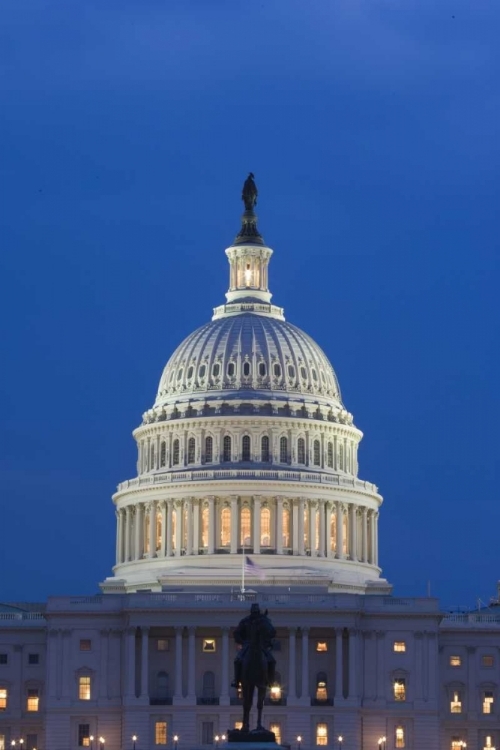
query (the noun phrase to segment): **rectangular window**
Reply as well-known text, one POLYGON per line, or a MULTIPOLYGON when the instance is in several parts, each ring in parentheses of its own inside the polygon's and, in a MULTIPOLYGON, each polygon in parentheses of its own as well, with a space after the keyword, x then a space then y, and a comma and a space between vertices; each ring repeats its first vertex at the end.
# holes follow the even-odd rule
POLYGON ((235 722, 234 723, 234 727, 235 729, 239 729, 241 730, 243 726, 243 723, 241 721, 237 721, 235 722))
POLYGON ((0 653, 0 665, 7 665, 8 663, 8 654, 6 653, 0 653))
POLYGON ((461 665, 461 657, 457 655, 451 655, 449 659, 449 663, 451 667, 460 667, 461 665))
POLYGON ((34 688, 35 689, 28 689, 27 694, 27 712, 38 712, 39 708, 39 693, 38 689, 34 688))
POLYGON ((458 713, 462 713, 462 705, 461 696, 458 691, 453 691, 452 698, 450 702, 450 712, 455 714, 458 713))
POLYGON ((89 737, 90 737, 90 724, 78 724, 78 747, 89 747, 90 743, 89 737))
POLYGON ((169 649, 169 641, 166 639, 158 639, 157 642, 157 651, 168 651, 169 649))
POLYGON ((403 641, 395 641, 393 645, 393 651, 401 653, 402 652, 406 652, 406 643, 403 641))
POLYGON ((318 680, 316 690, 316 700, 321 701, 326 701, 328 697, 327 692, 327 686, 326 681, 322 680, 318 680))
POLYGON ((5 743, 5 736, 4 734, 0 734, 0 750, 6 750, 5 743))
POLYGON ((463 741, 458 737, 452 737, 451 742, 451 750, 463 750, 463 741))
POLYGON ((494 747, 493 742, 492 736, 488 735, 485 738, 484 746, 483 750, 493 750, 494 747))
POLYGON ((282 696, 281 686, 278 684, 276 684, 271 686, 269 693, 270 697, 270 700, 276 702, 280 701, 282 696))
POLYGON ((212 745, 214 741, 214 726, 213 722, 208 721, 204 721, 201 726, 202 732, 201 742, 205 745, 212 745))
POLYGON ((326 652, 328 651, 328 647, 327 642, 323 641, 318 641, 316 644, 316 651, 319 652, 326 652))
POLYGON ((493 707, 494 699, 492 691, 486 691, 483 693, 482 712, 484 714, 489 714, 493 713, 493 707))
POLYGON ((80 651, 90 651, 91 649, 91 640, 89 639, 80 639, 80 651))
POLYGON ((491 655, 483 655, 482 658, 482 666, 485 667, 493 667, 494 665, 494 657, 491 655))
POLYGON ((91 700, 91 680, 90 676, 79 676, 79 700, 91 700))
POLYGON ((8 693, 7 688, 4 688, 0 687, 0 711, 5 710, 7 709, 8 695, 8 693))
POLYGON ((394 692, 394 701, 406 701, 406 687, 404 678, 398 678, 394 680, 393 688, 394 692))
POLYGON ((26 739, 26 750, 36 750, 36 749, 38 745, 37 739, 37 735, 35 734, 27 734, 26 739))
POLYGON ((39 654, 37 653, 29 653, 28 656, 28 664, 31 665, 38 665, 39 663, 39 654))
POLYGON ((395 747, 398 748, 405 748, 405 731, 403 726, 397 726, 395 732, 395 747))
POLYGON ((326 723, 318 723, 316 726, 316 746, 328 746, 328 728, 326 723))
POLYGON ((155 745, 167 745, 167 722, 163 721, 156 721, 155 724, 155 745))
POLYGON ((278 745, 281 745, 281 725, 278 723, 271 723, 269 727, 270 731, 274 733, 275 735, 275 740, 278 745))
POLYGON ((217 651, 216 650, 216 640, 214 639, 203 639, 203 652, 210 653, 217 651))

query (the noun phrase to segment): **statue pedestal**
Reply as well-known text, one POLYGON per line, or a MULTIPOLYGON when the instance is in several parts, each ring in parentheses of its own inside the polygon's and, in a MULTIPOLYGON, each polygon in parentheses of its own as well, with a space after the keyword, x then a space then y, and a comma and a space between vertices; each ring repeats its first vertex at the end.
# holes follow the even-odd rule
POLYGON ((266 748, 278 748, 274 732, 265 729, 259 730, 244 731, 239 729, 230 729, 227 733, 227 742, 225 746, 229 750, 236 750, 236 746, 247 746, 252 745, 254 750, 256 745, 266 748))

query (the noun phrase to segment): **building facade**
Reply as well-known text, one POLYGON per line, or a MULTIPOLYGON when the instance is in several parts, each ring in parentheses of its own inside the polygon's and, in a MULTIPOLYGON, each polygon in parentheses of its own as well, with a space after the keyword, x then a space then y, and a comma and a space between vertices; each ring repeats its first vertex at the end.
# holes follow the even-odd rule
POLYGON ((242 191, 245 205, 240 232, 227 250, 230 274, 226 303, 214 309, 213 319, 189 336, 171 356, 162 374, 155 402, 133 434, 137 444, 137 476, 121 483, 113 498, 116 511, 116 565, 98 597, 51 598, 45 604, 0 604, 0 750, 35 750, 207 748, 222 743, 225 732, 240 721, 241 705, 231 682, 235 651, 231 631, 255 600, 268 608, 277 632, 275 651, 278 671, 265 708, 265 720, 281 743, 300 748, 371 749, 490 750, 500 744, 500 616, 494 606, 482 611, 443 616, 436 599, 395 598, 379 567, 378 522, 382 499, 376 486, 358 476, 358 449, 362 435, 343 403, 336 375, 324 352, 307 334, 285 320, 283 309, 270 302, 269 263, 272 253, 257 229, 255 184, 250 176, 242 191))

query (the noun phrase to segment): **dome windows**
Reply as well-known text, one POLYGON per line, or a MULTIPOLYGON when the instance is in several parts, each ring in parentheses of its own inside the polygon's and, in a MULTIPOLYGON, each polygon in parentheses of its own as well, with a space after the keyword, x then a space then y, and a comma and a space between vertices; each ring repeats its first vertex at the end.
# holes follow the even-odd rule
POLYGON ((330 441, 328 444, 327 451, 327 465, 329 468, 333 468, 333 445, 330 441))
POLYGON ((304 438, 299 438, 297 442, 297 460, 298 464, 305 465, 306 461, 305 460, 305 442, 304 438))
POLYGON ((214 378, 218 378, 220 374, 220 365, 219 363, 215 363, 212 368, 212 374, 214 378))
POLYGON ((242 460, 247 462, 251 460, 251 446, 250 437, 246 434, 242 439, 242 460))
POLYGON ((191 366, 188 368, 187 375, 187 379, 190 380, 191 380, 193 376, 194 368, 195 367, 191 366))
POLYGON ((320 442, 319 440, 315 440, 313 444, 313 457, 314 465, 316 466, 320 466, 321 464, 320 449, 320 442))
POLYGON ((260 377, 265 377, 267 372, 267 370, 265 362, 260 362, 258 368, 258 372, 260 377))
POLYGON ((178 370, 177 375, 177 381, 180 381, 182 377, 183 373, 183 369, 182 367, 178 370))
POLYGON ((230 462, 231 460, 231 437, 227 435, 226 435, 223 440, 223 454, 222 461, 225 462, 230 462))
POLYGON ((210 464, 213 460, 213 439, 211 436, 207 436, 205 440, 205 462, 210 464))
POLYGON ((307 380, 307 372, 305 367, 301 365, 300 369, 300 373, 301 377, 303 380, 307 380))
POLYGON ((293 365, 288 365, 287 369, 288 373, 288 377, 291 379, 295 378, 295 369, 293 365))
POLYGON ((227 367, 227 374, 230 378, 234 377, 236 369, 235 363, 230 361, 227 367))
POLYGON ((160 450, 160 467, 162 468, 166 466, 166 444, 164 441, 161 443, 160 450))
POLYGON ((318 380, 318 376, 315 368, 312 368, 312 376, 314 381, 317 382, 318 380))
POLYGON ((172 465, 178 465, 180 460, 180 448, 179 439, 175 439, 173 442, 172 461, 172 465))
POLYGON ((273 372, 275 377, 277 378, 281 378, 281 368, 280 364, 276 363, 273 366, 273 372))
POLYGON ((270 460, 269 437, 265 434, 261 439, 261 462, 269 462, 270 460))
POLYGON ((188 441, 188 452, 187 463, 190 464, 194 464, 195 462, 195 438, 191 437, 188 441))
POLYGON ((251 366, 249 362, 247 360, 243 365, 243 374, 245 377, 249 377, 251 373, 251 366))
POLYGON ((284 436, 283 435, 280 439, 280 462, 283 463, 288 463, 288 439, 284 436))
POLYGON ((206 365, 204 364, 200 366, 199 371, 199 377, 200 379, 204 379, 206 374, 206 365))

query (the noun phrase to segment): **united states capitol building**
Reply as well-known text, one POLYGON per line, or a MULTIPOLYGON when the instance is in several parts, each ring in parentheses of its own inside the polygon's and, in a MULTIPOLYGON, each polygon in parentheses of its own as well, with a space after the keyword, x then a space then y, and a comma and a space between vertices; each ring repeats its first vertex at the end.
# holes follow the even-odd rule
POLYGON ((235 649, 231 631, 255 601, 268 610, 276 629, 277 678, 265 702, 264 721, 280 742, 298 750, 324 746, 339 750, 489 750, 500 747, 500 610, 492 606, 477 612, 444 615, 437 600, 394 597, 379 564, 378 531, 382 501, 377 487, 358 473, 358 451, 362 435, 342 400, 337 376, 323 351, 310 336, 285 319, 284 310, 270 301, 269 272, 272 253, 257 228, 255 187, 251 177, 245 182, 242 227, 226 254, 229 262, 229 290, 209 321, 181 342, 165 366, 154 403, 133 433, 137 446, 137 475, 120 483, 113 498, 116 511, 116 565, 96 597, 51 598, 44 604, 0 604, 0 750, 187 750, 219 746, 227 729, 237 726, 242 713, 236 689, 231 687, 235 649))

